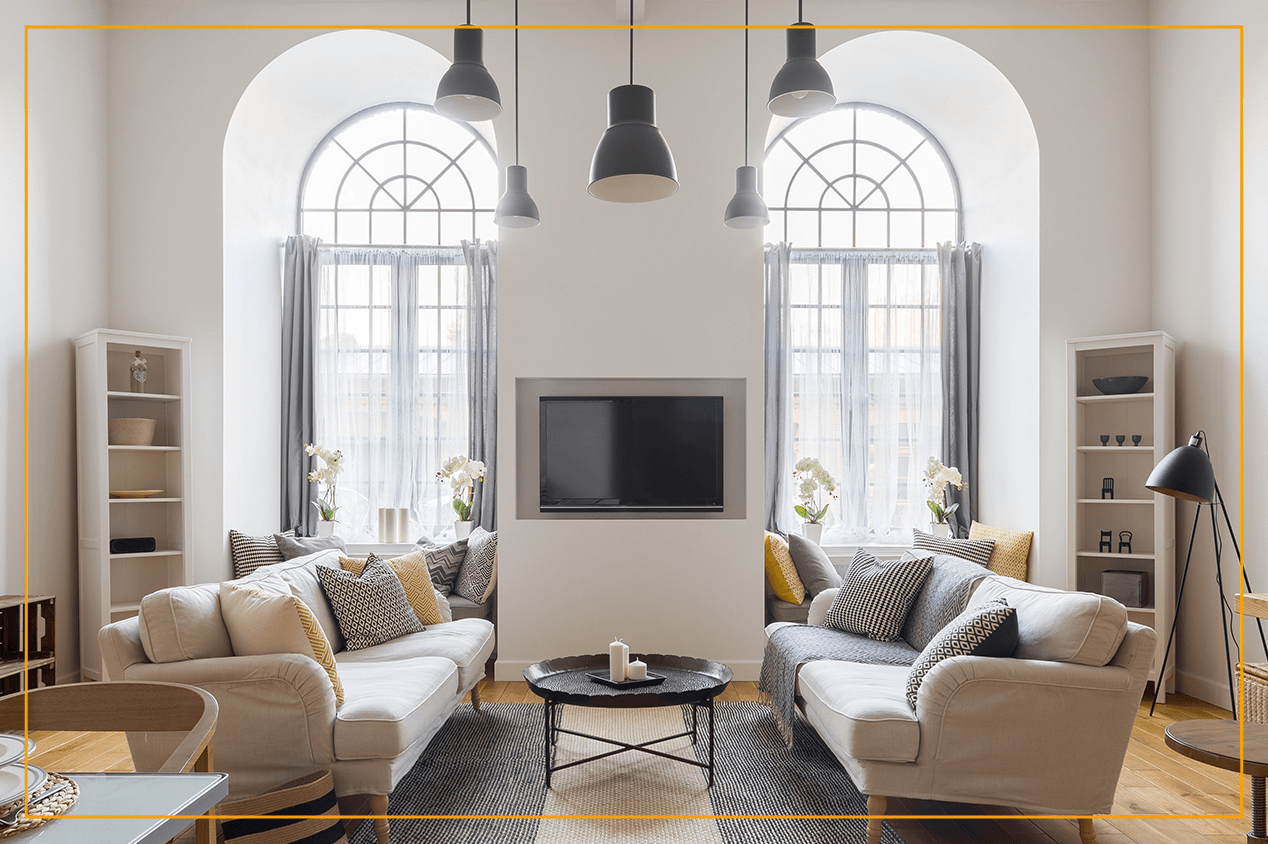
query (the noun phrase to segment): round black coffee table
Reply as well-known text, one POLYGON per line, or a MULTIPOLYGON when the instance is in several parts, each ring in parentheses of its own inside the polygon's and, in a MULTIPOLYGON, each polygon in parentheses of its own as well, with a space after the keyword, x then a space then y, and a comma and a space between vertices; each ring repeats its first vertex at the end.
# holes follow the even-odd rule
POLYGON ((607 653, 551 659, 531 665, 523 672, 530 689, 544 700, 546 787, 550 787, 553 772, 630 751, 638 751, 700 767, 708 771, 708 785, 712 787, 714 767, 714 700, 732 680, 732 671, 722 663, 690 657, 653 654, 640 657, 648 664, 648 674, 664 675, 664 681, 656 685, 616 688, 591 679, 589 672, 608 674, 609 660, 607 653), (691 704, 692 708, 692 729, 688 731, 637 744, 633 744, 565 729, 559 726, 557 707, 565 704, 610 708, 642 708, 691 704), (703 707, 708 711, 709 731, 708 762, 702 762, 653 749, 649 746, 689 735, 696 744, 698 709, 703 707), (556 766, 554 758, 560 732, 618 746, 615 750, 556 766))

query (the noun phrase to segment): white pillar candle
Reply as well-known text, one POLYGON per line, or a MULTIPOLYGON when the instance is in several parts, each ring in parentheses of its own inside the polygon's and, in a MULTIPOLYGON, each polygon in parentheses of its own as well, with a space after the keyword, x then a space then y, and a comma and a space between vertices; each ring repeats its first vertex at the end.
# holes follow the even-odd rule
POLYGON ((395 524, 391 517, 392 512, 390 508, 378 508, 378 540, 382 543, 395 542, 395 524))
POLYGON ((629 651, 628 646, 618 639, 610 644, 610 678, 614 681, 625 681, 626 674, 628 663, 629 651))
POLYGON ((394 512, 395 520, 395 542, 400 543, 404 543, 409 542, 409 516, 410 512, 408 508, 395 508, 394 512))
POLYGON ((629 680, 645 680, 647 677, 647 663, 636 659, 628 664, 627 671, 627 676, 629 680))

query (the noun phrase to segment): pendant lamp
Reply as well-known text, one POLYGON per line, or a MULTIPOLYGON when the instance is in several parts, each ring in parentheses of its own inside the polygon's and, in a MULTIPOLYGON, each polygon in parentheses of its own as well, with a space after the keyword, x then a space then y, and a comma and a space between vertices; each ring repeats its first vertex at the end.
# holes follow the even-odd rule
POLYGON ((768 108, 773 114, 790 117, 807 117, 823 113, 835 107, 836 100, 830 76, 818 61, 816 53, 816 34, 813 26, 802 19, 802 0, 798 0, 798 22, 786 30, 786 61, 773 80, 768 100, 768 108))
POLYGON ((669 146, 655 124, 655 95, 651 88, 633 84, 634 3, 630 0, 630 84, 611 89, 608 96, 608 127, 600 138, 591 163, 589 193, 599 199, 616 202, 646 202, 667 198, 678 190, 675 165, 669 146))
POLYGON ((435 111, 448 118, 468 122, 490 120, 501 114, 502 108, 496 83, 483 64, 483 30, 471 26, 470 0, 467 0, 467 24, 454 30, 454 62, 439 82, 434 103, 435 111))
POLYGON ((519 96, 518 79, 519 33, 518 4, 519 0, 515 0, 514 9, 515 31, 514 35, 515 101, 515 164, 507 166, 506 175, 506 190, 495 208, 494 221, 499 226, 514 228, 528 228, 540 224, 540 217, 537 206, 529 194, 527 186, 527 169, 519 165, 519 96))
POLYGON ((757 169, 748 165, 749 131, 749 29, 749 1, 745 0, 745 68, 744 91, 744 166, 737 168, 736 175, 736 193, 727 205, 724 215, 724 224, 730 228, 749 229, 763 227, 769 223, 769 212, 765 202, 757 190, 757 169))

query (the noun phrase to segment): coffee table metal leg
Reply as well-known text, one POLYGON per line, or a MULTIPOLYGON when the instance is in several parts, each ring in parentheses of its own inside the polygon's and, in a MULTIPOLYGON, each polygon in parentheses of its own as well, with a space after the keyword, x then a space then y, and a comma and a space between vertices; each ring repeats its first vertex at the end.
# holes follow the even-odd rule
POLYGON ((1251 780, 1252 788, 1252 830, 1247 836, 1248 843, 1268 841, 1268 832, 1266 832, 1266 816, 1268 816, 1268 808, 1265 801, 1265 778, 1252 776, 1251 780))
POLYGON ((544 734, 545 772, 545 788, 550 789, 551 776, 552 725, 552 720, 553 703, 547 699, 543 708, 544 722, 545 729, 544 734))
POLYGON ((714 697, 709 697, 707 702, 709 715, 709 768, 708 787, 712 787, 714 779, 714 740, 715 736, 714 727, 714 697))
POLYGON ((692 703, 692 727, 691 744, 695 746, 697 739, 697 715, 699 704, 695 703, 692 703))

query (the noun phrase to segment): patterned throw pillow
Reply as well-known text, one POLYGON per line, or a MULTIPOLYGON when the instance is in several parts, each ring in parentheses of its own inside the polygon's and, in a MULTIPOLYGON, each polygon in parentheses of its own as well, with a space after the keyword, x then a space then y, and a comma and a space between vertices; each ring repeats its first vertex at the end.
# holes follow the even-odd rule
POLYGON ((988 540, 943 538, 913 528, 913 548, 925 550, 969 560, 987 567, 994 550, 995 542, 988 540))
MULTIPOLYGON (((410 605, 421 624, 426 625, 440 624, 444 622, 443 614, 440 608, 437 593, 428 574, 424 551, 417 551, 410 554, 382 561, 394 572, 400 581, 410 605)), ((360 577, 365 566, 372 560, 382 560, 374 554, 370 554, 365 561, 340 557, 341 568, 360 577)))
POLYGON ((446 597, 451 593, 468 550, 468 539, 464 539, 445 545, 424 544, 421 548, 423 552, 426 566, 435 589, 446 597))
MULTIPOLYGON (((229 534, 235 578, 241 578, 263 566, 281 562, 284 558, 273 535, 250 536, 231 529, 229 534)), ((280 535, 294 538, 294 530, 292 528, 280 535)))
POLYGON ((906 696, 911 709, 915 712, 919 688, 929 671, 940 662, 951 657, 967 655, 995 657, 1009 657, 1016 648, 1019 638, 1016 611, 1001 597, 967 609, 949 623, 923 650, 912 667, 906 682, 906 696))
POLYGON ((899 638, 907 614, 913 601, 933 568, 931 557, 908 554, 897 560, 881 561, 859 548, 856 553, 846 577, 825 617, 825 626, 865 636, 878 641, 892 641, 899 638))
POLYGON ((497 531, 489 532, 480 527, 475 527, 469 537, 467 551, 453 589, 455 594, 479 604, 484 604, 490 597, 496 584, 497 568, 497 531))
POLYGON ((377 558, 367 561, 360 575, 323 565, 316 566, 319 579, 346 641, 346 650, 359 650, 412 633, 423 631, 423 627, 410 605, 401 582, 387 564, 377 558))
POLYGON ((769 532, 765 533, 765 550, 764 557, 766 578, 777 597, 786 602, 794 604, 801 604, 805 597, 805 588, 799 576, 789 550, 788 542, 780 535, 769 532))
POLYGON ((1034 531, 1019 531, 987 526, 973 521, 970 528, 969 540, 990 540, 994 542, 994 549, 987 567, 992 572, 1025 581, 1028 573, 1028 559, 1034 531))

